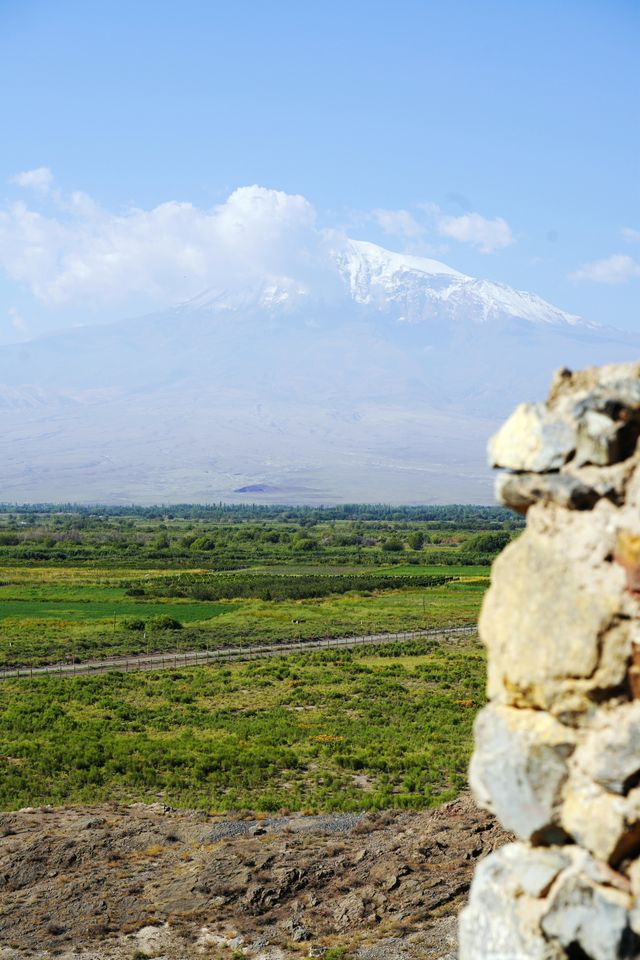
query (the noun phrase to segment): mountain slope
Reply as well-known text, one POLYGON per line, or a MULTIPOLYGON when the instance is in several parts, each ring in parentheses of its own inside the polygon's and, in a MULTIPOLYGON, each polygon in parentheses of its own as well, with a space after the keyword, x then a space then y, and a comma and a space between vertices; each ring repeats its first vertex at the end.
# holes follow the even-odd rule
POLYGON ((352 241, 337 249, 312 282, 271 276, 240 290, 210 290, 164 313, 103 326, 90 326, 7 348, 0 360, 0 500, 167 501, 239 499, 319 502, 381 500, 402 502, 485 501, 492 499, 483 453, 486 438, 517 400, 540 398, 553 368, 628 359, 640 353, 640 337, 585 322, 532 295, 462 274, 436 261, 396 254, 366 242, 352 241))

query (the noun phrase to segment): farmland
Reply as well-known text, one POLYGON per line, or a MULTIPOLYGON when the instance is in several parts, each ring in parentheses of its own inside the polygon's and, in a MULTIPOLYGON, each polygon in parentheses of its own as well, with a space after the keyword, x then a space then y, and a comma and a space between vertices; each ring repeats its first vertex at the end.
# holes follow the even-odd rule
MULTIPOLYGON (((450 644, 423 638, 407 645, 295 654, 268 662, 207 666, 132 675, 6 680, 0 685, 0 807, 113 799, 163 800, 171 804, 219 810, 296 808, 344 810, 426 806, 455 795, 464 782, 474 712, 483 699, 484 654, 475 639, 450 644)), ((494 554, 518 532, 518 522, 501 510, 466 508, 421 508, 354 508, 351 516, 307 508, 177 508, 151 515, 139 508, 115 513, 66 508, 0 511, 0 665, 43 665, 125 654, 195 650, 475 623, 494 554)))

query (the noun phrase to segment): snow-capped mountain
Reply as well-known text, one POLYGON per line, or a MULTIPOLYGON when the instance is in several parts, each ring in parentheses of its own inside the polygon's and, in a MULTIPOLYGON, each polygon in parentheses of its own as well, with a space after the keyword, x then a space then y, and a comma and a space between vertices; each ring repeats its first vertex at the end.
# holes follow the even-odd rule
POLYGON ((354 302, 386 309, 393 305, 402 311, 398 319, 408 323, 441 320, 481 323, 516 318, 536 324, 595 326, 574 315, 562 311, 533 294, 515 290, 505 285, 472 278, 436 260, 395 253, 368 242, 350 241, 348 247, 339 255, 337 262, 354 302))
POLYGON ((403 502, 491 501, 490 483, 483 456, 486 438, 517 400, 541 398, 554 368, 628 359, 640 353, 640 336, 594 325, 555 307, 534 295, 465 275, 439 261, 393 253, 366 241, 343 241, 303 277, 265 276, 250 284, 211 289, 162 313, 103 326, 89 326, 5 348, 0 361, 0 500, 165 501, 235 499, 325 502, 376 500, 403 502))
POLYGON ((318 301, 335 303, 341 299, 383 311, 396 310, 398 322, 410 323, 446 321, 480 323, 519 319, 541 324, 597 327, 592 323, 559 309, 534 294, 516 290, 505 285, 468 276, 437 260, 393 252, 369 242, 350 240, 331 252, 336 282, 328 290, 326 282, 318 289, 288 277, 269 278, 236 291, 216 288, 208 289, 175 308, 177 313, 226 313, 260 309, 272 312, 292 312, 318 301))

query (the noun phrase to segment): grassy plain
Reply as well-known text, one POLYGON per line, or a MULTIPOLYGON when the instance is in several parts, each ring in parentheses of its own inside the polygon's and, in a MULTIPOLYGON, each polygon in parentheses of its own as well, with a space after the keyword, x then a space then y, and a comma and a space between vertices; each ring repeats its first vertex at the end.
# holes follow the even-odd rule
POLYGON ((291 655, 268 661, 141 674, 110 674, 88 678, 5 681, 0 687, 0 807, 4 809, 43 803, 96 802, 102 799, 154 801, 220 811, 244 809, 271 811, 280 809, 341 810, 424 807, 455 796, 465 781, 474 713, 484 696, 484 655, 478 644, 448 645, 418 639, 411 644, 291 655))

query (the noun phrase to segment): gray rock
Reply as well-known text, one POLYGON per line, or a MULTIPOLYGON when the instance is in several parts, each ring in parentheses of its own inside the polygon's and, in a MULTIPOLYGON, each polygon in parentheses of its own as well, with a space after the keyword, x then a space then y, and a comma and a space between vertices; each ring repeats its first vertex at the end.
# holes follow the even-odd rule
POLYGON ((589 732, 574 754, 573 763, 578 766, 593 780, 609 791, 619 794, 627 793, 631 786, 635 786, 640 775, 640 701, 636 700, 630 703, 620 705, 614 710, 600 712, 595 725, 589 732))
POLYGON ((574 460, 577 466, 588 464, 600 466, 606 466, 618 462, 624 458, 624 435, 627 424, 623 422, 615 422, 604 414, 593 410, 588 410, 581 419, 578 426, 576 451, 574 460))
POLYGON ((527 530, 504 550, 493 565, 491 586, 484 599, 479 625, 481 638, 488 648, 488 692, 491 699, 518 706, 548 709, 558 716, 593 710, 592 692, 615 687, 625 679, 631 643, 624 628, 612 629, 623 599, 626 578, 622 569, 606 560, 616 540, 611 531, 613 506, 602 500, 592 512, 564 511, 539 505, 530 510, 527 530))
POLYGON ((355 893, 350 893, 339 899, 335 903, 333 914, 337 930, 342 930, 347 929, 355 922, 362 920, 366 912, 366 907, 362 898, 355 893))
POLYGON ((561 876, 551 892, 541 920, 541 928, 548 937, 555 939, 567 949, 578 945, 591 960, 618 960, 622 957, 638 956, 638 953, 627 952, 633 937, 630 927, 629 909, 631 905, 629 896, 619 890, 597 884, 583 873, 568 871, 561 876))
POLYGON ((530 896, 527 891, 527 877, 533 877, 530 888, 540 892, 547 887, 566 863, 561 854, 543 849, 533 850, 522 844, 508 844, 478 864, 471 888, 468 905, 459 915, 459 960, 562 960, 567 956, 559 944, 548 941, 543 934, 539 923, 544 904, 538 895, 530 896))
POLYGON ((550 413, 544 404, 529 404, 519 405, 511 416, 489 442, 489 462, 491 466, 505 468, 513 471, 542 472, 557 470, 572 456, 576 445, 576 425, 568 420, 550 413))
POLYGON ((537 502, 554 503, 565 508, 579 510, 590 510, 600 498, 600 493, 577 478, 566 474, 551 473, 547 474, 524 473, 518 474, 504 473, 497 476, 495 490, 496 499, 505 506, 521 513, 526 513, 530 506, 537 502))
POLYGON ((308 941, 312 938, 312 934, 304 924, 300 918, 294 915, 287 920, 283 925, 283 929, 290 935, 292 942, 298 943, 308 941))
POLYGON ((606 467, 596 466, 591 464, 577 467, 574 461, 569 462, 562 470, 561 476, 570 476, 596 492, 599 498, 606 498, 615 504, 623 505, 628 488, 629 480, 633 478, 635 469, 639 463, 637 456, 606 467))
POLYGON ((503 826, 524 840, 561 840, 559 809, 562 787, 568 775, 567 759, 575 747, 575 733, 544 712, 489 705, 478 714, 475 724, 475 750, 469 770, 470 785, 479 804, 495 813, 503 826))
POLYGON ((640 379, 637 374, 632 376, 616 377, 610 380, 601 376, 606 367, 595 372, 600 375, 594 379, 592 389, 580 398, 573 407, 572 414, 575 419, 579 419, 586 413, 590 411, 602 413, 615 418, 623 411, 630 415, 640 411, 640 379))
MULTIPOLYGON (((397 937, 388 937, 374 944, 359 947, 354 954, 357 960, 404 960, 411 954, 408 943, 403 938, 397 937)), ((446 960, 446 958, 441 958, 441 960, 446 960)))
POLYGON ((563 827, 573 839, 600 860, 617 864, 627 856, 636 852, 640 844, 640 788, 634 789, 625 797, 607 791, 576 767, 567 782, 560 816, 563 827))

